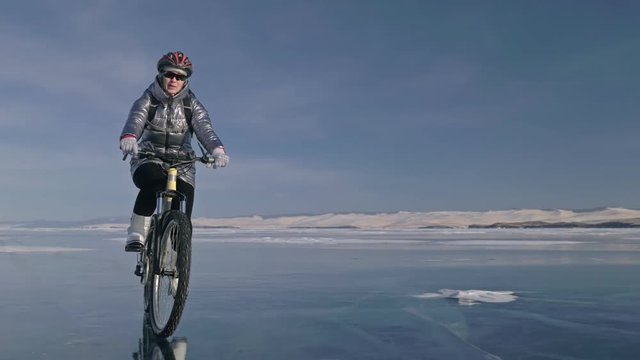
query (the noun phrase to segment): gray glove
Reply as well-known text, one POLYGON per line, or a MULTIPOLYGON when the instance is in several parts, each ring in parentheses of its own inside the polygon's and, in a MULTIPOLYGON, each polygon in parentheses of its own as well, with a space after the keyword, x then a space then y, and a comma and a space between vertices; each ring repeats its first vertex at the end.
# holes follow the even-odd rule
POLYGON ((129 154, 135 156, 138 152, 137 139, 132 136, 128 136, 123 138, 120 140, 120 148, 122 151, 124 156, 125 155, 129 154))
POLYGON ((210 168, 214 168, 223 167, 227 166, 229 162, 229 157, 225 152, 223 147, 218 147, 213 150, 213 151, 209 156, 210 160, 207 164, 206 166, 210 168))

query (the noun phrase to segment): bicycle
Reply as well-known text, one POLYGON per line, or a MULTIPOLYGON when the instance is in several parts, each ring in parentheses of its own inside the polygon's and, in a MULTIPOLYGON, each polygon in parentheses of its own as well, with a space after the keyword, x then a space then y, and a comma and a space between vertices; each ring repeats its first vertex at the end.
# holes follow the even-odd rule
POLYGON ((139 152, 137 157, 161 160, 166 171, 167 177, 165 190, 158 193, 158 202, 155 213, 151 217, 151 221, 144 245, 138 253, 135 274, 140 277, 140 281, 144 286, 144 301, 145 315, 148 315, 151 328, 156 336, 168 338, 176 329, 183 311, 188 292, 191 258, 191 245, 192 225, 189 218, 184 211, 186 199, 185 195, 177 191, 178 166, 191 165, 195 162, 209 163, 210 158, 205 155, 182 160, 178 158, 172 158, 159 156, 152 152, 139 152), (174 201, 180 201, 179 210, 174 205, 174 201))

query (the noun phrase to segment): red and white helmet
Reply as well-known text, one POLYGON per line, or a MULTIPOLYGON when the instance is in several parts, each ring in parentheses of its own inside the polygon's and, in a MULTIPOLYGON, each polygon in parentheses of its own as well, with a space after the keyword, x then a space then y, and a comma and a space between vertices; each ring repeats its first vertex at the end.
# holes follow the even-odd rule
POLYGON ((193 71, 191 62, 187 56, 183 53, 179 51, 170 52, 162 56, 162 58, 158 61, 157 66, 158 72, 164 72, 167 68, 183 70, 186 73, 187 77, 190 77, 193 71))

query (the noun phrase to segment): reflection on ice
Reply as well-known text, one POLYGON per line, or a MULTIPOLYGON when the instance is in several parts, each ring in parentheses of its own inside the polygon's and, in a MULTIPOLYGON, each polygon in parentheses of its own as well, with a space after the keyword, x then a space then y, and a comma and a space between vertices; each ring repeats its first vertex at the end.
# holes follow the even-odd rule
POLYGON ((500 291, 478 290, 463 290, 441 289, 436 293, 426 293, 413 296, 422 299, 428 299, 445 298, 458 299, 459 304, 464 305, 473 305, 481 302, 488 303, 506 303, 515 301, 518 297, 511 291, 500 291))
POLYGON ((181 360, 185 360, 186 358, 188 342, 186 337, 176 337, 169 339, 155 336, 155 335, 151 329, 147 314, 143 318, 143 331, 142 338, 139 339, 137 352, 133 353, 133 360, 166 360, 170 359, 181 360))

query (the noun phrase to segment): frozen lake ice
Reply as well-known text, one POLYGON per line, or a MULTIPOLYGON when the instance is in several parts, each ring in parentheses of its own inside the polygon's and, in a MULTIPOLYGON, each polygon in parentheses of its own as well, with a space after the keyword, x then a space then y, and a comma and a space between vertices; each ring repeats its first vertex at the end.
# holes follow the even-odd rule
MULTIPOLYGON (((172 340, 188 359, 621 359, 636 359, 640 350, 640 281, 640 229, 471 230, 433 229, 400 231, 366 231, 350 229, 297 229, 270 231, 223 229, 195 229, 190 293, 183 318, 172 340)), ((2 273, 0 303, 0 359, 134 359, 142 336, 142 289, 133 273, 135 257, 123 251, 123 231, 68 229, 5 229, 0 229, 0 269, 2 273)))

